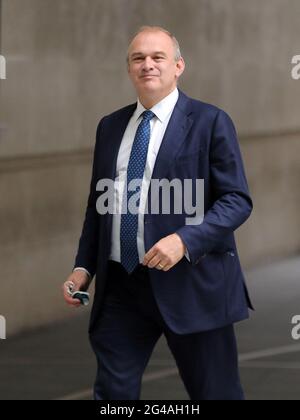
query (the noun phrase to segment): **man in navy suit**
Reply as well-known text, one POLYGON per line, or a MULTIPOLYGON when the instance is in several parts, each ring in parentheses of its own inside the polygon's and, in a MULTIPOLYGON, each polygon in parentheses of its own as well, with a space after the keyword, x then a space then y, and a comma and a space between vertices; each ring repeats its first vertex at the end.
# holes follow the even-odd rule
POLYGON ((128 50, 128 73, 137 93, 138 101, 103 118, 98 125, 90 191, 81 238, 73 272, 63 286, 66 303, 79 307, 79 301, 70 297, 67 288, 71 282, 75 290, 87 290, 92 279, 96 274, 95 295, 89 331, 91 343, 99 364, 94 391, 95 400, 136 400, 140 398, 142 376, 157 341, 164 334, 190 398, 194 400, 240 400, 244 398, 238 371, 237 350, 233 324, 249 317, 248 310, 251 305, 241 268, 233 232, 246 221, 253 209, 234 126, 227 113, 213 106, 190 98, 177 89, 177 83, 185 67, 176 38, 166 30, 156 27, 142 27, 132 41, 128 50), (195 191, 196 180, 204 180, 204 199, 203 218, 193 223, 187 223, 187 210, 176 211, 174 203, 170 205, 170 211, 166 214, 159 205, 159 211, 149 211, 149 202, 160 202, 161 196, 154 196, 152 180, 180 181, 191 180, 195 191), (135 214, 129 212, 128 185, 136 176, 141 181, 135 192, 139 211, 135 214), (104 195, 114 203, 114 211, 100 212, 100 205, 104 195), (114 189, 108 193, 99 183, 103 180, 114 180, 114 189), (115 211, 125 202, 127 212, 115 211))

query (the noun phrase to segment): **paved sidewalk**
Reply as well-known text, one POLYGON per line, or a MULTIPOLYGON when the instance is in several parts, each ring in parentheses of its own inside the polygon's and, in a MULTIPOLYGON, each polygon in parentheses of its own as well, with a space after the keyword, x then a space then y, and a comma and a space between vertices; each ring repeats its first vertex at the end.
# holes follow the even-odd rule
MULTIPOLYGON (((247 273, 247 280, 256 310, 250 320, 237 325, 236 329, 239 343, 242 382, 248 399, 265 399, 278 400, 300 399, 300 341, 294 341, 291 337, 291 320, 293 316, 300 313, 300 257, 262 267, 247 273)), ((91 399, 91 386, 94 379, 96 367, 93 354, 90 348, 87 336, 88 317, 85 312, 76 322, 72 320, 11 339, 1 341, 0 350, 0 400, 55 399, 91 399)), ((156 347, 144 376, 142 394, 142 399, 156 400, 169 399, 189 399, 178 375, 176 366, 163 337, 156 347)))

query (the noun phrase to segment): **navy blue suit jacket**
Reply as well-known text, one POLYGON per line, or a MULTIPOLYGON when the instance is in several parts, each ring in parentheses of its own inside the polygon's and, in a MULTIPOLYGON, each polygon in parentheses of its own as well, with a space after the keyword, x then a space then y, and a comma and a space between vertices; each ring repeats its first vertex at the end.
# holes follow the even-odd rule
MULTIPOLYGON (((252 210, 252 203, 249 193, 235 129, 230 117, 223 111, 214 106, 190 98, 180 91, 178 100, 168 125, 158 154, 153 172, 152 179, 204 179, 205 191, 205 213, 203 223, 194 226, 185 224, 186 214, 147 214, 144 219, 144 236, 146 252, 163 237, 177 232, 187 246, 190 258, 190 262, 184 257, 180 262, 167 272, 154 269, 149 270, 153 292, 162 315, 167 324, 177 334, 187 334, 220 328, 248 317, 248 307, 252 308, 240 264, 234 237, 234 231, 247 220, 252 210)), ((96 201, 101 193, 96 191, 96 183, 103 178, 115 179, 117 157, 123 134, 136 107, 135 103, 104 117, 100 122, 97 131, 91 184, 85 219, 76 259, 75 266, 85 267, 94 277, 96 273, 95 295, 90 324, 90 332, 94 327, 101 311, 106 281, 107 265, 111 247, 112 214, 98 215, 96 208, 96 201)))

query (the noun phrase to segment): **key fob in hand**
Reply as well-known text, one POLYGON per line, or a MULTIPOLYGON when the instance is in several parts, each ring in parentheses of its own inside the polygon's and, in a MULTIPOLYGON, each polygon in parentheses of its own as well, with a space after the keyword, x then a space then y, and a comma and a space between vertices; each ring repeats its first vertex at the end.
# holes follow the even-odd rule
POLYGON ((81 304, 85 306, 87 306, 89 303, 89 294, 88 292, 76 291, 73 293, 72 294, 72 298, 80 300, 81 304))

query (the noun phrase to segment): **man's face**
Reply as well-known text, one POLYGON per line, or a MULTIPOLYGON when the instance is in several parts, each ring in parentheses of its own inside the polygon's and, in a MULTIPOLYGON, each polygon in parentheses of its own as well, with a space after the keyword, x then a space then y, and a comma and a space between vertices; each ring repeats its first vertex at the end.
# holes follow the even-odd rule
POLYGON ((175 61, 175 54, 174 45, 170 37, 163 32, 155 31, 144 31, 137 35, 133 40, 129 47, 128 54, 128 73, 139 95, 143 97, 163 97, 167 95, 176 87, 178 78, 184 70, 184 60, 175 61))

